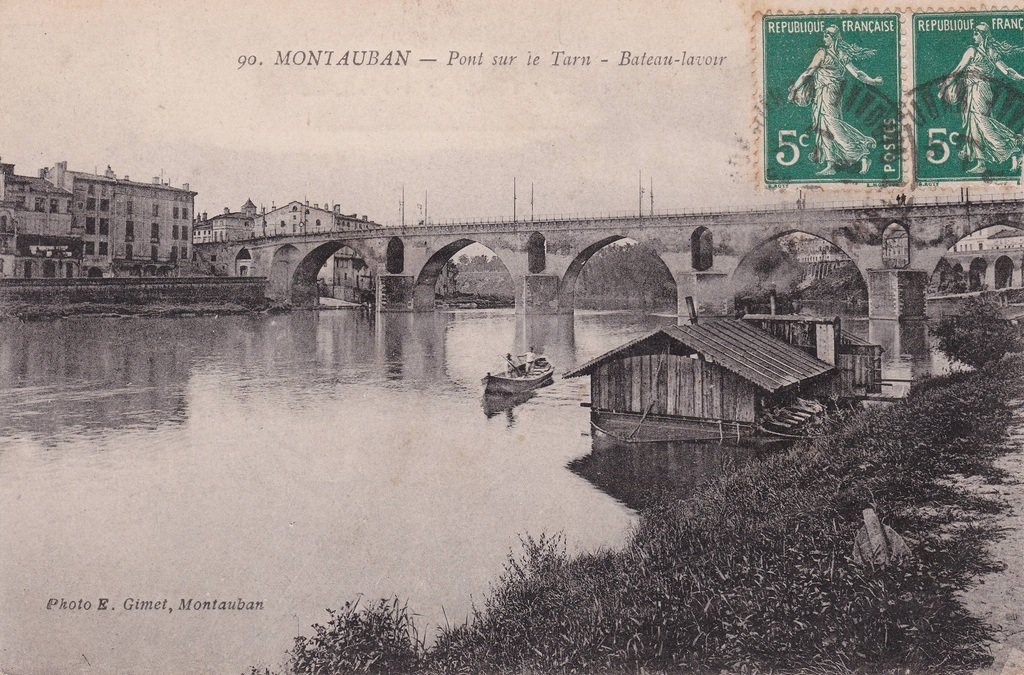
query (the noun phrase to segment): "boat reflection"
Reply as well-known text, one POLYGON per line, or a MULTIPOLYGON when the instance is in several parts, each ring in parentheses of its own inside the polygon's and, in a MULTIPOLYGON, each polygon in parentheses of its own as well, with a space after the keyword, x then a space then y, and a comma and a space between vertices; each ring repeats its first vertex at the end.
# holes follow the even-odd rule
POLYGON ((509 418, 510 426, 514 421, 511 410, 532 398, 544 388, 552 385, 553 381, 549 381, 534 389, 528 391, 511 393, 493 392, 486 392, 482 398, 482 408, 486 418, 492 418, 502 413, 506 414, 509 418))

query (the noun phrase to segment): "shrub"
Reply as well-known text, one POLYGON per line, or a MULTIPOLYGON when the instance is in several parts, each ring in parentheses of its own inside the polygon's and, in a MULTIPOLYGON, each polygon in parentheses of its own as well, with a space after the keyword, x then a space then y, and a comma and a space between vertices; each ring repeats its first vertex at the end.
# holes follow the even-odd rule
POLYGON ((961 315, 943 317, 931 331, 937 337, 939 349, 950 358, 974 367, 978 367, 1000 358, 1008 352, 1020 351, 1021 345, 1020 337, 1015 328, 1004 319, 997 305, 979 298, 969 298, 963 303, 961 315))
POLYGON ((358 609, 358 602, 348 602, 339 610, 327 610, 331 617, 326 626, 314 623, 315 636, 309 638, 298 636, 291 652, 291 671, 295 673, 407 673, 414 670, 423 648, 407 606, 392 598, 358 609))

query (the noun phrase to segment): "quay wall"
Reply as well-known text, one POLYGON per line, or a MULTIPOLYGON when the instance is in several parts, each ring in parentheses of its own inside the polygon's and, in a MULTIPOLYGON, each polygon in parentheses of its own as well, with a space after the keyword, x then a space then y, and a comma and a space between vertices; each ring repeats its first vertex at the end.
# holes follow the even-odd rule
POLYGON ((7 304, 29 304, 41 307, 84 303, 137 305, 154 304, 192 305, 229 303, 254 308, 264 307, 266 303, 267 279, 259 277, 235 278, 83 278, 61 279, 0 279, 0 306, 7 304))

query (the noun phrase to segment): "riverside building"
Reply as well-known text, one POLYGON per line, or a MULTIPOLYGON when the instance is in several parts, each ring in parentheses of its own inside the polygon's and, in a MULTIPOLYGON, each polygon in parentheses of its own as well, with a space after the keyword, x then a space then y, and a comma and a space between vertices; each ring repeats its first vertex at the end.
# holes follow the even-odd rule
POLYGON ((69 170, 65 161, 40 170, 40 178, 71 194, 71 233, 82 241, 82 276, 94 277, 159 276, 177 276, 179 260, 188 260, 191 250, 191 228, 196 193, 190 190, 188 182, 179 189, 155 176, 151 182, 132 181, 127 175, 119 178, 109 165, 103 175, 69 170))
POLYGON ((71 278, 80 274, 82 249, 81 240, 73 234, 72 193, 41 178, 16 175, 14 164, 0 162, 0 277, 37 278, 71 278))

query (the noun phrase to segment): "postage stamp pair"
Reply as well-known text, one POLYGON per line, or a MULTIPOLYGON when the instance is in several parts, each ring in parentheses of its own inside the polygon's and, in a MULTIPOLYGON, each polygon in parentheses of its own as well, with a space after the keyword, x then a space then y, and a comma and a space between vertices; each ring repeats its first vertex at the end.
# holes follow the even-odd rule
POLYGON ((901 185, 912 172, 916 184, 936 184, 943 181, 1020 181, 1024 156, 1024 12, 980 12, 781 15, 762 18, 764 178, 768 185, 841 182, 901 185), (910 37, 909 55, 903 55, 904 37, 910 37), (906 72, 913 81, 904 82, 906 72))

